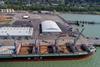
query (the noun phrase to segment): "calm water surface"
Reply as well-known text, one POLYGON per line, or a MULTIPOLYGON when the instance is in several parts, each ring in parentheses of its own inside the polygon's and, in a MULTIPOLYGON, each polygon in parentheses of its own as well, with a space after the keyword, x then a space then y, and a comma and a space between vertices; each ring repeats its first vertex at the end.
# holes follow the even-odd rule
POLYGON ((64 13, 66 14, 62 14, 60 15, 66 19, 66 20, 73 21, 82 21, 95 22, 100 23, 100 15, 93 15, 87 14, 89 15, 85 14, 72 14, 64 13))
MULTIPOLYGON (((61 14, 61 15, 65 20, 70 21, 87 21, 92 22, 92 21, 96 23, 100 23, 100 15, 93 15, 79 14, 69 14, 65 13, 67 14, 61 14)), ((85 36, 94 37, 100 37, 100 24, 91 25, 93 24, 89 25, 85 25, 85 29, 83 33, 85 36)))

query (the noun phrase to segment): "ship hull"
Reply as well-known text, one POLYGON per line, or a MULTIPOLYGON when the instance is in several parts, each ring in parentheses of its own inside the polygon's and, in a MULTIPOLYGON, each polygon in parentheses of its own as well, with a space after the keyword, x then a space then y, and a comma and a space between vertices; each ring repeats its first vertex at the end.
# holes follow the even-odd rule
POLYGON ((72 55, 68 55, 56 56, 48 56, 50 55, 46 56, 31 56, 33 55, 29 56, 31 55, 25 56, 18 56, 10 57, 6 57, 0 58, 0 62, 17 62, 26 61, 24 62, 31 61, 53 61, 66 60, 79 60, 87 58, 93 55, 95 53, 91 53, 87 54, 83 54, 79 55, 79 54, 72 55))

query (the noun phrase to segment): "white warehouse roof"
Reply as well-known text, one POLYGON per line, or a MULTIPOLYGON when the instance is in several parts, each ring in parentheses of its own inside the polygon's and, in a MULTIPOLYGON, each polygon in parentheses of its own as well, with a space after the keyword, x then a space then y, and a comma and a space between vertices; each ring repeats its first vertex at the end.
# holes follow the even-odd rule
POLYGON ((32 36, 33 32, 33 28, 29 27, 0 27, 0 36, 32 36))
POLYGON ((55 21, 49 20, 45 20, 47 21, 43 21, 42 24, 42 32, 62 32, 58 25, 57 25, 55 21))

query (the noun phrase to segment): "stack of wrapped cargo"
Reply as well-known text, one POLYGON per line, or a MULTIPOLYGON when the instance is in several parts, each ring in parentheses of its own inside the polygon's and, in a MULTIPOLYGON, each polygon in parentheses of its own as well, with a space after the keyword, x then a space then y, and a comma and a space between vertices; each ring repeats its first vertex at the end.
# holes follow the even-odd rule
POLYGON ((67 50, 66 45, 59 45, 58 48, 59 52, 62 53, 69 53, 68 48, 67 50))
POLYGON ((47 54, 48 53, 48 49, 47 45, 41 45, 40 48, 40 53, 43 54, 47 54))
POLYGON ((14 52, 15 46, 0 46, 0 54, 13 54, 14 52))

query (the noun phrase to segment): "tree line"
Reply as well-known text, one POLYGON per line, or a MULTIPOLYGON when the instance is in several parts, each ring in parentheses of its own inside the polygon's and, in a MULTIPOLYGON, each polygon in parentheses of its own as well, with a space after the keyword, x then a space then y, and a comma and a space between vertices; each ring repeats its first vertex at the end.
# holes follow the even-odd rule
POLYGON ((64 12, 70 12, 68 11, 73 12, 87 12, 100 11, 100 6, 95 6, 97 5, 94 6, 90 5, 86 6, 88 5, 83 6, 79 4, 78 5, 68 4, 60 4, 56 5, 42 4, 33 4, 29 5, 31 4, 19 3, 21 2, 13 3, 9 1, 11 0, 8 0, 4 2, 7 3, 3 6, 0 6, 1 10, 3 8, 11 8, 17 10, 28 10, 32 11, 37 10, 38 11, 42 10, 53 11, 55 10, 61 12, 59 11, 64 12))

